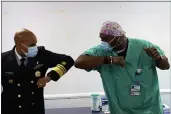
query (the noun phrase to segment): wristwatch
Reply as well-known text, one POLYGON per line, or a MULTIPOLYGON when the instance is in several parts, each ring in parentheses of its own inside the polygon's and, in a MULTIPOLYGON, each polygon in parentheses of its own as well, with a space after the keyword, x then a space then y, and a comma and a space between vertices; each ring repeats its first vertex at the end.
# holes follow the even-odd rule
POLYGON ((113 59, 111 55, 110 58, 110 65, 113 64, 113 59))
POLYGON ((113 64, 113 60, 112 56, 107 56, 105 57, 104 58, 104 63, 107 64, 113 64))

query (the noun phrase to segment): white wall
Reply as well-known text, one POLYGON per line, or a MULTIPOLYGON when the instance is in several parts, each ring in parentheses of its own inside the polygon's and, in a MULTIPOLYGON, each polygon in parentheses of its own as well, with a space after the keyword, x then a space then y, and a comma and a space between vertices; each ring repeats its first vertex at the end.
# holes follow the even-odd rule
MULTIPOLYGON (((48 49, 55 52, 69 54, 75 59, 84 51, 89 48, 101 42, 98 36, 100 27, 103 22, 109 20, 116 21, 121 24, 129 37, 142 38, 150 41, 160 46, 164 50, 170 61, 170 30, 171 32, 170 25, 170 3, 154 2, 107 2, 109 3, 101 2, 81 2, 83 3, 75 2, 62 2, 64 3, 56 2, 7 2, 2 4, 2 52, 12 49, 14 44, 13 39, 14 34, 18 29, 23 28, 27 28, 33 31, 37 35, 38 41, 38 45, 44 45, 48 49)), ((92 92, 97 91, 102 92, 103 90, 102 84, 98 73, 94 72, 88 73, 82 70, 79 70, 73 67, 65 76, 56 83, 52 82, 48 84, 45 90, 45 94, 55 94, 69 93, 92 92)), ((169 89, 171 81, 170 76, 170 71, 164 71, 158 70, 160 85, 161 89, 169 89)))

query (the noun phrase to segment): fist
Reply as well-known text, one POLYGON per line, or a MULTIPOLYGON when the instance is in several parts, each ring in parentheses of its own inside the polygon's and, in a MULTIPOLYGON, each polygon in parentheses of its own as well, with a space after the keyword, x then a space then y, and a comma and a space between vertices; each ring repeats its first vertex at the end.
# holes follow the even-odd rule
POLYGON ((46 82, 47 83, 51 80, 50 77, 43 77, 39 79, 37 83, 38 88, 42 88, 46 86, 46 82))
POLYGON ((159 60, 161 57, 159 53, 156 48, 152 47, 150 48, 144 48, 144 50, 147 54, 149 56, 156 60, 159 60))
POLYGON ((113 63, 116 64, 121 65, 123 68, 125 65, 125 61, 123 56, 119 57, 113 57, 113 63))

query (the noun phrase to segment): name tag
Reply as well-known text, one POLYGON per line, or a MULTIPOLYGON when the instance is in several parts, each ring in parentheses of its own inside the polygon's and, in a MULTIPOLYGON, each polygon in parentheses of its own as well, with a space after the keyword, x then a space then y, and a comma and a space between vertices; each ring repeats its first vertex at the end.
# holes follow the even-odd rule
POLYGON ((14 72, 5 72, 5 75, 14 75, 14 72))
POLYGON ((134 84, 136 85, 131 85, 130 91, 130 95, 133 96, 139 96, 140 95, 140 91, 141 89, 140 85, 138 85, 134 84))

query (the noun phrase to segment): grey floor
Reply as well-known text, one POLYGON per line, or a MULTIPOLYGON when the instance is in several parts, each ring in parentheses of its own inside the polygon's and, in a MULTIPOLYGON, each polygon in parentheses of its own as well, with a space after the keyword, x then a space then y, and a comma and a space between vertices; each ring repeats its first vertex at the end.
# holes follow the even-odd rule
MULTIPOLYGON (((90 105, 90 99, 86 98, 81 98, 83 99, 67 99, 51 100, 46 100, 45 103, 46 110, 46 114, 91 114, 90 105)), ((168 105, 170 108, 171 106, 171 94, 165 94, 167 95, 162 95, 162 103, 168 105)), ((101 112, 100 114, 102 114, 101 112)))
MULTIPOLYGON (((48 109, 46 110, 46 114, 92 114, 92 112, 91 112, 89 107, 78 107, 80 108, 76 107, 78 108, 69 108, 55 109, 48 109)), ((96 114, 105 114, 101 112, 99 113, 96 114)))

